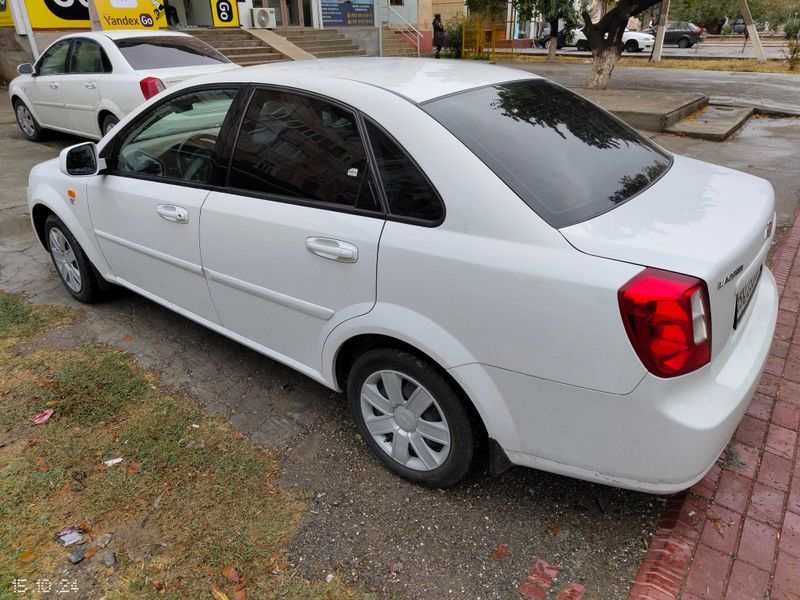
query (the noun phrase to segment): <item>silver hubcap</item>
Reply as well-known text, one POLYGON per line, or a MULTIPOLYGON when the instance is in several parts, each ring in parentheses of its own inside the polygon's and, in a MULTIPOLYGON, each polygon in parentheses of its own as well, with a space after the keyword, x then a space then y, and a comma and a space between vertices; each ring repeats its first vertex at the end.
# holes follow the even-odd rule
POLYGON ((451 446, 451 433, 447 420, 435 399, 423 386, 404 374, 394 371, 379 371, 366 378, 361 390, 361 410, 368 430, 381 449, 396 461, 408 468, 419 471, 428 471, 441 466, 449 455, 451 446))
POLYGON ((54 260, 56 267, 63 281, 68 288, 74 292, 80 292, 82 285, 82 281, 80 272, 75 254, 64 234, 56 227, 51 227, 49 236, 50 250, 54 260))
POLYGON ((106 134, 109 132, 116 126, 117 122, 107 122, 103 133, 106 134))
POLYGON ((30 112, 25 105, 19 104, 17 107, 16 112, 19 125, 25 134, 30 137, 34 136, 36 129, 34 120, 30 112))

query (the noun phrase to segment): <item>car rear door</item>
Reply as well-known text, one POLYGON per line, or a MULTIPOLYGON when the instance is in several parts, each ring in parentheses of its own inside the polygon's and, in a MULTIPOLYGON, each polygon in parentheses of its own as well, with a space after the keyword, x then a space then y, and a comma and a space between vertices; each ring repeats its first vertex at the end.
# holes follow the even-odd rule
POLYGON ((45 127, 62 128, 69 128, 69 118, 64 109, 61 86, 71 45, 73 39, 66 39, 57 42, 50 46, 42 56, 36 66, 35 75, 29 83, 26 92, 33 106, 32 107, 40 124, 45 127))
POLYGON ((103 50, 96 41, 85 38, 76 38, 73 43, 68 62, 68 68, 62 80, 62 97, 69 119, 69 128, 90 135, 101 135, 97 112, 100 101, 100 78, 110 64, 103 54, 103 50))
POLYGON ((278 89, 256 88, 243 117, 234 148, 225 191, 212 191, 203 206, 200 227, 203 265, 223 326, 255 343, 282 362, 321 371, 321 348, 328 334, 342 321, 368 312, 375 304, 378 245, 385 220, 355 112, 332 101, 278 89))
POLYGON ((88 185, 89 206, 95 236, 103 254, 116 276, 135 290, 152 296, 168 305, 214 323, 220 322, 211 299, 202 266, 199 241, 200 211, 213 183, 215 154, 220 131, 227 131, 226 118, 241 87, 222 85, 201 87, 181 92, 149 108, 129 125, 117 133, 112 143, 114 147, 107 159, 108 173, 91 178, 88 185))

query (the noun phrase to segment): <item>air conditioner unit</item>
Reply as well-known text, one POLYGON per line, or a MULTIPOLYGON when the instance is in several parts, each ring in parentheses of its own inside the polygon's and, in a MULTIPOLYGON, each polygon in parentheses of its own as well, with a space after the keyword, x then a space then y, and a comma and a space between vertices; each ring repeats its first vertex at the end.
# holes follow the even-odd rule
POLYGON ((253 28, 275 29, 276 25, 275 8, 254 8, 252 11, 253 28))

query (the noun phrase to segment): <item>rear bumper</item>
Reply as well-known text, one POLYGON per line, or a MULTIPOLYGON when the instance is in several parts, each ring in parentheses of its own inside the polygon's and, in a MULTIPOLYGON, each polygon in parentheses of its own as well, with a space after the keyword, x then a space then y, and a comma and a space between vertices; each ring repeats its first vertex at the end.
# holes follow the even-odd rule
POLYGON ((766 268, 749 310, 729 348, 716 357, 713 363, 693 373, 674 379, 661 379, 648 374, 631 393, 624 395, 609 394, 539 379, 518 373, 484 365, 468 365, 454 369, 469 388, 474 381, 484 393, 494 390, 513 423, 514 432, 489 432, 501 445, 512 462, 569 476, 651 493, 670 493, 686 489, 701 479, 722 452, 745 412, 759 380, 770 350, 777 316, 778 296, 773 276, 766 268), (484 376, 491 380, 491 386, 477 380, 484 376))

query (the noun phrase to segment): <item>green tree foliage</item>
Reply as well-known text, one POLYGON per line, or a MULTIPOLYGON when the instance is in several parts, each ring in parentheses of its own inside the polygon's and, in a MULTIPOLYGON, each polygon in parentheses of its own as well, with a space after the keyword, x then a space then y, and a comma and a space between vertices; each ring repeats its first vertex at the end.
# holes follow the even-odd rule
POLYGON ((507 10, 507 2, 504 0, 466 0, 465 3, 469 12, 474 14, 478 14, 488 18, 493 18, 503 16, 507 10))

